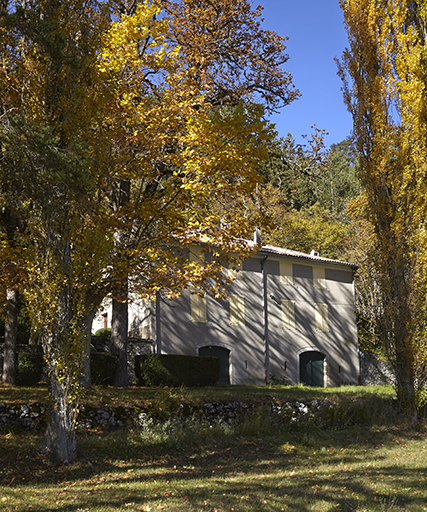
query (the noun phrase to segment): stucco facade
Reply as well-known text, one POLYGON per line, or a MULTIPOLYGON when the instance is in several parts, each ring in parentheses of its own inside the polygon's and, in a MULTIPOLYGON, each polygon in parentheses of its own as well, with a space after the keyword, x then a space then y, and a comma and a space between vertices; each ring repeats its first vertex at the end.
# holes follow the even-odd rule
MULTIPOLYGON (((157 352, 165 354, 212 355, 221 357, 222 365, 221 382, 235 384, 262 384, 273 375, 277 379, 283 379, 292 384, 304 383, 309 385, 330 386, 345 384, 357 384, 359 380, 359 359, 354 297, 353 277, 356 267, 348 263, 322 258, 314 253, 310 255, 271 246, 263 246, 258 252, 243 262, 239 272, 230 271, 237 278, 228 286, 228 299, 220 300, 208 296, 200 297, 185 290, 177 300, 162 300, 148 308, 132 308, 130 331, 154 339, 157 352)), ((198 251, 190 251, 189 258, 196 256, 198 251)))

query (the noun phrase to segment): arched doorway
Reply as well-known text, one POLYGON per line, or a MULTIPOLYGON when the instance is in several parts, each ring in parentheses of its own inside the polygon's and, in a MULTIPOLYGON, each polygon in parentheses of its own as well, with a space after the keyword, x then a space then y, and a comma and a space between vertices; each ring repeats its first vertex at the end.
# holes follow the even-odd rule
POLYGON ((325 356, 319 352, 315 351, 308 351, 300 354, 300 382, 307 386, 320 387, 324 387, 324 366, 325 356))
POLYGON ((223 347, 215 346, 208 346, 199 348, 199 356, 203 356, 218 357, 220 360, 220 377, 217 384, 221 385, 225 385, 230 384, 230 373, 229 369, 230 363, 229 364, 230 356, 230 350, 223 347))

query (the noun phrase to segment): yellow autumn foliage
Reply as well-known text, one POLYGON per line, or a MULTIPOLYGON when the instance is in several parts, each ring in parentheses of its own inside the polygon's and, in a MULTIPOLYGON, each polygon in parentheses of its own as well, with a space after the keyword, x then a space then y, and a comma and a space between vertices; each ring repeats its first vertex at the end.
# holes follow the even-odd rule
POLYGON ((426 247, 427 122, 426 71, 426 2, 403 0, 341 0, 350 45, 339 63, 339 73, 344 83, 344 99, 353 116, 355 144, 360 154, 361 174, 367 219, 373 227, 375 238, 371 258, 379 276, 383 313, 382 331, 384 350, 395 374, 397 395, 403 408, 413 417, 424 398, 424 390, 427 382, 425 341, 427 334, 425 318, 427 310, 426 247))

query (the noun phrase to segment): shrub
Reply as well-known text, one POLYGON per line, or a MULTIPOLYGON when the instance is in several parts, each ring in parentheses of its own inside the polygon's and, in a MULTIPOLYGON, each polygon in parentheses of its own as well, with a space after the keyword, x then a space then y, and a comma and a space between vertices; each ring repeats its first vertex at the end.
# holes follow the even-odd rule
POLYGON ((102 329, 98 329, 94 334, 94 336, 98 337, 104 342, 106 342, 110 340, 111 336, 111 328, 100 328, 102 329))
POLYGON ((168 451, 173 450, 187 450, 204 444, 209 439, 222 438, 227 432, 227 426, 223 425, 211 425, 196 418, 185 419, 178 417, 173 417, 163 422, 156 422, 144 413, 138 416, 135 422, 136 430, 145 446, 154 446, 157 452, 161 446, 168 451))
MULTIPOLYGON (((140 357, 140 377, 143 385, 150 386, 163 386, 178 387, 182 385, 189 387, 202 386, 211 386, 215 385, 219 378, 220 372, 220 359, 215 357, 205 357, 178 355, 171 355, 149 354, 140 357)), ((138 365, 138 358, 135 365, 138 365)))
POLYGON ((18 385, 29 386, 35 385, 41 380, 43 369, 43 354, 39 353, 19 352, 18 355, 18 370, 17 381, 18 385))
POLYGON ((290 385, 290 381, 284 376, 282 377, 277 377, 273 374, 270 374, 270 378, 268 383, 270 387, 271 386, 288 386, 290 385))
POLYGON ((119 359, 117 355, 106 352, 91 352, 90 356, 91 374, 91 378, 92 384, 98 385, 103 384, 114 384, 115 375, 117 371, 119 363, 119 359))

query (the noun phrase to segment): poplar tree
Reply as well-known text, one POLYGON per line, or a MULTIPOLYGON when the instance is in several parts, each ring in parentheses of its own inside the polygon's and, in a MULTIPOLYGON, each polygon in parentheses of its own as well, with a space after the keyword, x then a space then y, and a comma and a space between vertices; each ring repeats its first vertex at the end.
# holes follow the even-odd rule
POLYGON ((344 84, 344 99, 353 117, 356 148, 360 155, 360 177, 364 189, 362 210, 372 226, 374 238, 370 258, 375 268, 381 293, 383 325, 381 331, 384 352, 394 372, 397 397, 408 417, 415 418, 424 398, 426 379, 426 240, 427 127, 426 92, 426 1, 420 0, 341 0, 349 42, 339 64, 339 72, 344 84))

